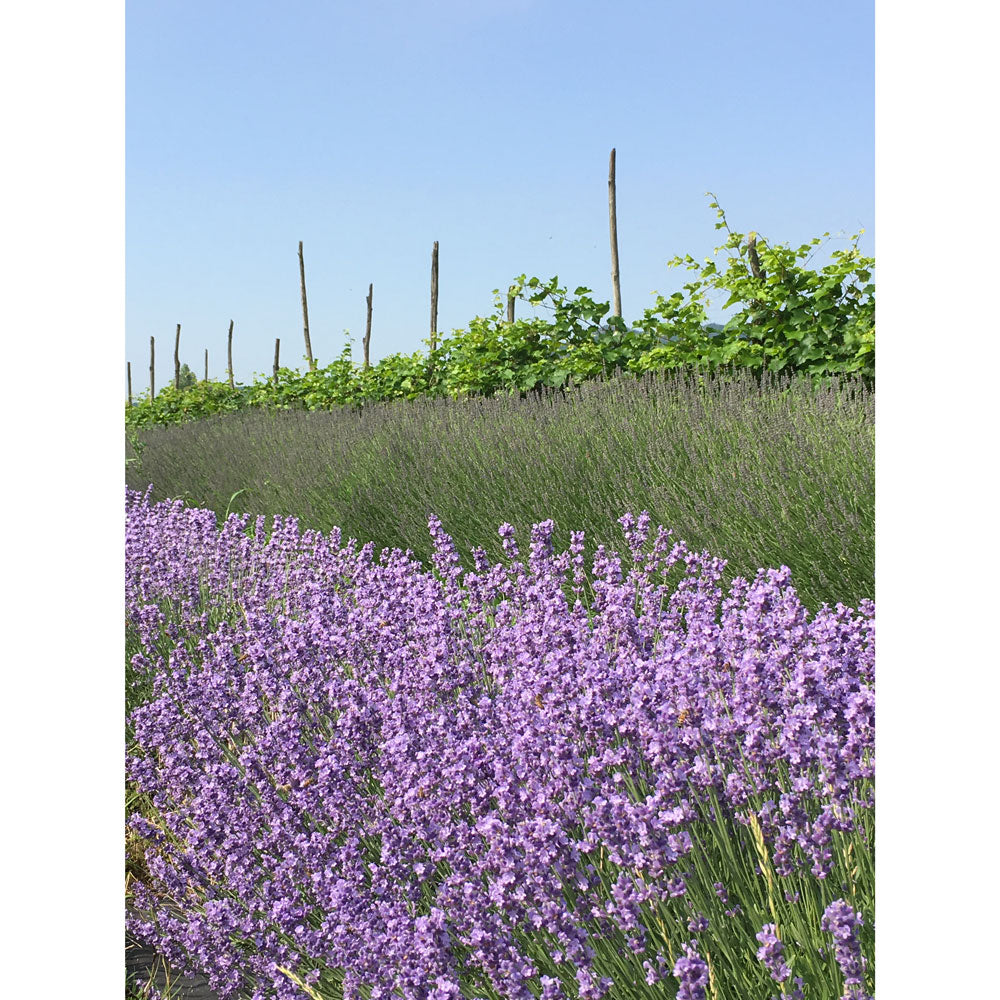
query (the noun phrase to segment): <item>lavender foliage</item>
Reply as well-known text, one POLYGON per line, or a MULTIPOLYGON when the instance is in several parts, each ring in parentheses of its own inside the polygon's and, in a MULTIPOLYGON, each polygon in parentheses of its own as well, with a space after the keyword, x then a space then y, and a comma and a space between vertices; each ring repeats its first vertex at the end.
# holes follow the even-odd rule
POLYGON ((821 603, 854 602, 874 595, 874 392, 854 376, 815 385, 809 380, 740 370, 704 375, 684 371, 597 379, 528 399, 506 396, 462 400, 428 399, 335 408, 331 411, 249 411, 176 426, 143 428, 128 449, 127 484, 139 490, 154 482, 156 499, 186 495, 192 505, 212 508, 224 519, 235 493, 241 510, 296 515, 304 527, 328 530, 334 525, 381 548, 410 548, 429 567, 433 548, 425 530, 430 510, 442 517, 464 558, 481 545, 493 561, 502 555, 495 527, 506 519, 526 538, 532 524, 552 516, 557 522, 555 544, 566 548, 570 527, 586 531, 588 561, 599 544, 618 545, 616 519, 625 508, 649 510, 655 523, 670 525, 694 547, 729 559, 728 573, 752 578, 759 566, 789 565, 801 600, 812 610, 821 603))

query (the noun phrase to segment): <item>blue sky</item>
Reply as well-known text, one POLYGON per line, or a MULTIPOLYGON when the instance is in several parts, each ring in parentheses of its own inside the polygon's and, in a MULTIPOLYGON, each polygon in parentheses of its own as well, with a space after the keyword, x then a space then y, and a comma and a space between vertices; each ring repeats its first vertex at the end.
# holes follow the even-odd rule
POLYGON ((312 345, 321 365, 339 354, 349 330, 360 361, 368 282, 375 283, 372 358, 420 349, 429 329, 429 268, 433 240, 440 241, 439 330, 448 331, 492 310, 492 291, 522 272, 591 288, 600 300, 611 298, 607 195, 608 155, 615 146, 623 312, 627 320, 687 279, 665 262, 678 252, 707 257, 720 240, 706 190, 717 194, 733 228, 796 245, 824 232, 850 234, 865 227, 861 248, 874 252, 874 12, 872 3, 605 3, 553 0, 328 3, 188 2, 126 4, 125 58, 126 348, 136 393, 148 385, 148 337, 157 336, 157 385, 172 377, 174 325, 182 323, 181 356, 200 375, 207 346, 212 378, 224 377, 227 324, 234 319, 234 370, 239 382, 271 368, 274 338, 281 337, 283 364, 302 366, 303 344, 296 246, 304 241, 312 345))

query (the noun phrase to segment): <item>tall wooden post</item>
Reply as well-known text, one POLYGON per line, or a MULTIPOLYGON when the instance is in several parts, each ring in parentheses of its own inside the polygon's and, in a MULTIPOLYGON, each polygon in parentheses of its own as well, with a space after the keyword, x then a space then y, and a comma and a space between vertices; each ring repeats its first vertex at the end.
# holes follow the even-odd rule
MULTIPOLYGON (((766 281, 766 273, 762 267, 756 247, 757 233, 752 231, 747 237, 747 245, 750 268, 753 277, 760 281, 766 281)), ((757 298, 749 300, 752 308, 760 313, 752 323, 758 326, 763 324, 765 320, 762 302, 757 298)))
POLYGON ((273 375, 275 382, 277 381, 279 366, 279 360, 280 338, 276 338, 273 365, 273 375))
POLYGON ((302 304, 304 327, 304 335, 307 358, 310 372, 315 369, 315 364, 312 353, 309 328, 307 301, 304 267, 303 246, 303 242, 299 240, 298 252, 300 271, 301 298, 302 304))
POLYGON ((609 192, 610 235, 613 293, 613 315, 622 317, 619 277, 619 264, 616 211, 615 149, 612 148, 610 155, 608 188, 609 192))
POLYGON ((150 338, 150 364, 149 368, 150 380, 150 399, 152 400, 155 396, 155 339, 152 335, 150 338))
POLYGON ((757 232, 751 232, 747 238, 748 253, 751 271, 754 277, 759 280, 766 280, 766 273, 762 268, 756 248, 757 232))
POLYGON ((182 324, 178 323, 176 329, 174 360, 175 368, 175 389, 180 390, 180 371, 179 348, 180 333, 182 324))
POLYGON ((439 245, 438 241, 434 241, 432 253, 431 274, 431 308, 430 327, 431 353, 436 349, 437 333, 438 287, 439 245))
POLYGON ((204 381, 208 382, 208 357, 209 353, 207 348, 205 349, 204 366, 204 381))
POLYGON ((128 406, 132 408, 133 402, 132 386, 131 365, 130 360, 127 363, 127 377, 128 399, 128 406))
POLYGON ((509 290, 507 302, 507 322, 511 324, 514 322, 515 298, 509 290))
POLYGON ((363 368, 367 370, 370 366, 370 344, 372 320, 373 288, 373 284, 370 282, 368 294, 366 298, 367 312, 366 330, 363 342, 363 351, 364 355, 363 368))
POLYGON ((233 320, 231 320, 229 325, 228 338, 227 362, 228 370, 228 381, 230 388, 234 388, 234 382, 232 356, 233 320))

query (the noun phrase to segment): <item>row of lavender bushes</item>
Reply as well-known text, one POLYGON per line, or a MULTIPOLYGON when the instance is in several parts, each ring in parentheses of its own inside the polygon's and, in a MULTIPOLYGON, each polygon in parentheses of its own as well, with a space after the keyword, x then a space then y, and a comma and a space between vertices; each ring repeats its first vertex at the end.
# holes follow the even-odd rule
POLYGON ((652 528, 648 515, 621 517, 620 555, 599 546, 587 569, 581 532, 558 552, 550 520, 535 524, 523 552, 509 523, 500 527, 501 560, 476 549, 468 571, 438 519, 429 519, 432 554, 426 569, 405 553, 301 528, 295 518, 227 517, 127 492, 128 754, 131 933, 155 946, 176 968, 205 972, 219 996, 253 998, 554 1000, 558 997, 723 1000, 869 998, 874 984, 873 603, 806 610, 785 566, 722 586, 724 563, 652 528))
POLYGON ((688 371, 593 379, 565 392, 552 390, 539 397, 404 401, 321 412, 257 410, 175 426, 136 430, 128 454, 127 483, 140 491, 152 482, 156 499, 184 497, 195 507, 297 516, 303 526, 328 531, 333 527, 381 547, 409 549, 428 567, 432 550, 425 526, 432 510, 445 522, 468 567, 473 547, 483 545, 492 561, 503 556, 496 527, 507 520, 524 536, 535 522, 556 520, 555 545, 567 548, 571 529, 585 530, 588 560, 600 544, 616 544, 616 519, 624 509, 649 510, 654 522, 668 525, 693 546, 729 560, 727 573, 751 576, 761 566, 789 565, 808 608, 843 600, 852 604, 874 595, 874 392, 857 376, 822 382, 742 370, 702 375, 688 371))

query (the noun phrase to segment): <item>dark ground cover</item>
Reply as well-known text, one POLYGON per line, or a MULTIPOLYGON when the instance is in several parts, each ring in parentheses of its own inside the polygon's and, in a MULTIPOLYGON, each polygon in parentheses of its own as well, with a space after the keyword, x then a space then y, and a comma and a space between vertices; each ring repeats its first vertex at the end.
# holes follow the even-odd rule
POLYGON ((217 1000, 217 994, 209 988, 207 979, 204 975, 182 976, 175 974, 151 948, 126 937, 125 959, 126 975, 126 991, 125 1000, 146 1000, 153 986, 166 1000, 217 1000))

